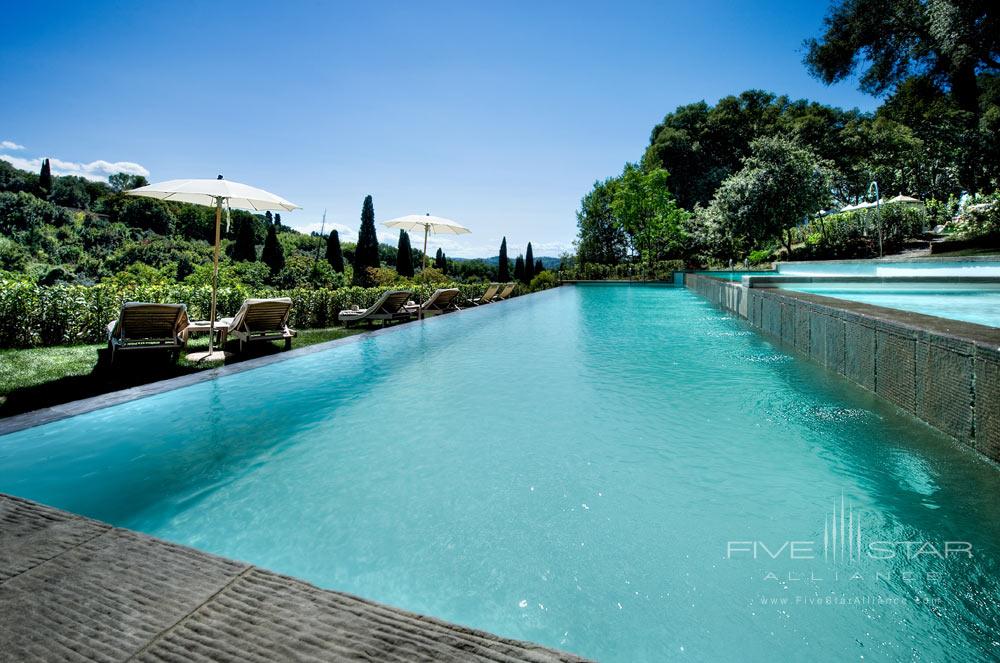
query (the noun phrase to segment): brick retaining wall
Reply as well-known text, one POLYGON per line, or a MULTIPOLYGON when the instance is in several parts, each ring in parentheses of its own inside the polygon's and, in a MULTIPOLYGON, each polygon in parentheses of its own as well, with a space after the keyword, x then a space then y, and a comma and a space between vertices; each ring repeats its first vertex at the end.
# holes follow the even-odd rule
POLYGON ((991 459, 1000 462, 1000 330, 979 325, 791 291, 762 288, 745 288, 742 284, 694 274, 685 275, 685 285, 718 306, 747 320, 754 328, 899 407, 991 459))

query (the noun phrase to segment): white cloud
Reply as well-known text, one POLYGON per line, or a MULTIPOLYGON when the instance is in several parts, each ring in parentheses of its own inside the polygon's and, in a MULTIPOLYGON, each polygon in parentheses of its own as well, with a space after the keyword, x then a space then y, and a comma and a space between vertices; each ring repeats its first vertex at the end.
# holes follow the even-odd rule
POLYGON ((329 221, 324 224, 320 221, 305 223, 295 223, 293 219, 286 220, 282 218, 282 223, 290 226, 301 232, 306 234, 323 232, 324 234, 328 234, 333 230, 337 230, 339 237, 342 242, 355 242, 357 238, 357 232, 346 225, 330 222, 329 221))
POLYGON ((16 151, 25 149, 25 147, 12 141, 6 140, 2 140, 0 143, 0 149, 11 150, 16 151))
MULTIPOLYGON (((131 162, 110 162, 103 160, 98 160, 88 163, 66 161, 56 158, 50 158, 50 165, 53 175, 73 175, 96 181, 106 181, 111 174, 122 173, 147 177, 150 173, 146 168, 139 164, 131 162)), ((0 159, 9 162, 17 168, 34 172, 40 170, 43 159, 39 158, 28 159, 0 153, 0 159)))

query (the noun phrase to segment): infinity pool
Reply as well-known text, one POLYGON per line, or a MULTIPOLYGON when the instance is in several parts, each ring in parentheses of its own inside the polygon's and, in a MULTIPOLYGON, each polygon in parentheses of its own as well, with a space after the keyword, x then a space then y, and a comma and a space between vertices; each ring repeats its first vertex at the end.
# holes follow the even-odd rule
POLYGON ((881 284, 836 283, 817 285, 792 285, 780 286, 785 289, 871 304, 996 327, 1000 327, 1000 284, 977 284, 973 286, 960 284, 881 284))
POLYGON ((1000 471, 815 365, 788 356, 684 288, 631 286, 567 287, 432 320, 272 365, 0 437, 0 490, 308 579, 314 583, 517 638, 527 639, 607 661, 716 660, 995 660, 1000 653, 1000 471))

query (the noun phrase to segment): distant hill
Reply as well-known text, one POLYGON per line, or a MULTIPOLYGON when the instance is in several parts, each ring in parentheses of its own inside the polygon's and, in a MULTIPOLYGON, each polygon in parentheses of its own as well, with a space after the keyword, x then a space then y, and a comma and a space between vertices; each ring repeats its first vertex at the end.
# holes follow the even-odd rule
MULTIPOLYGON (((547 256, 536 256, 535 259, 542 261, 544 267, 548 270, 554 270, 558 268, 561 262, 560 258, 547 256)), ((488 258, 455 258, 448 256, 449 259, 457 262, 477 260, 480 260, 490 265, 499 265, 499 255, 488 258)), ((517 256, 510 256, 511 263, 517 256)))

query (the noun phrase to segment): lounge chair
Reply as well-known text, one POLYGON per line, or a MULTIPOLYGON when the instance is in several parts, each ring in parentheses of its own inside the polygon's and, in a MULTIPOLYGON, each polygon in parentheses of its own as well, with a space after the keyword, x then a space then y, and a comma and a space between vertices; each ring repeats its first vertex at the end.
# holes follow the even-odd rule
POLYGON ((496 296, 496 300, 499 301, 505 300, 510 298, 516 286, 513 282, 505 285, 502 291, 496 296))
POLYGON ((122 305, 119 317, 107 325, 110 363, 113 363, 116 352, 139 350, 165 350, 170 352, 172 360, 176 361, 187 340, 186 328, 188 324, 186 306, 182 304, 164 304, 133 302, 127 302, 122 305))
POLYGON ((474 300, 468 300, 472 305, 477 306, 490 303, 495 299, 500 286, 496 283, 491 283, 482 296, 474 300))
POLYGON ((452 311, 459 310, 457 302, 460 296, 460 291, 456 288, 450 288, 446 289, 437 289, 421 306, 413 305, 406 306, 407 311, 412 315, 422 316, 427 315, 433 315, 452 311))
POLYGON ((292 338, 298 335, 296 331, 289 328, 287 324, 293 301, 288 297, 269 299, 247 299, 234 317, 220 319, 219 324, 227 329, 227 335, 236 337, 239 341, 239 348, 242 353, 245 342, 284 340, 285 350, 291 349, 292 338))
POLYGON ((360 321, 366 321, 370 324, 377 320, 382 320, 384 325, 396 321, 408 320, 410 316, 404 307, 413 293, 405 290, 391 290, 385 292, 374 304, 366 309, 352 310, 341 310, 337 318, 347 326, 360 321))

